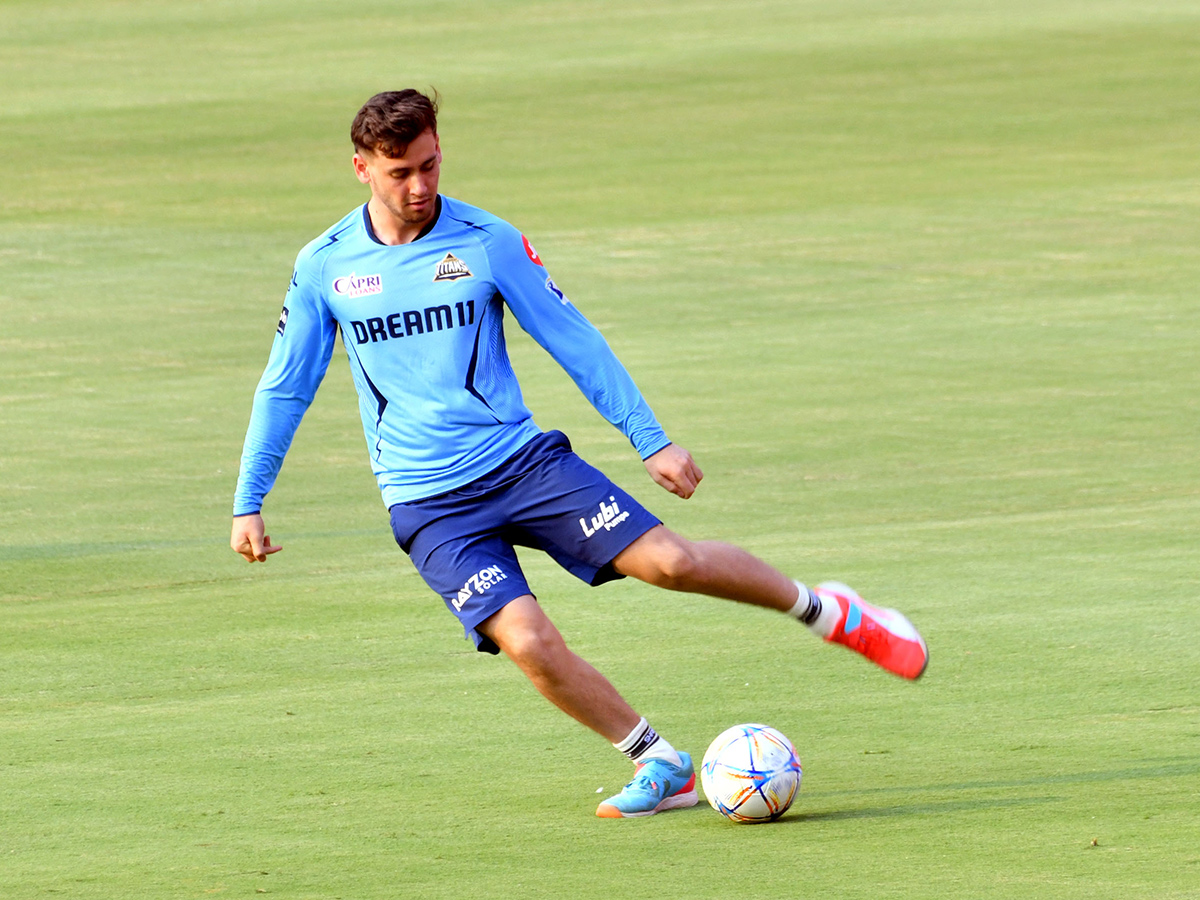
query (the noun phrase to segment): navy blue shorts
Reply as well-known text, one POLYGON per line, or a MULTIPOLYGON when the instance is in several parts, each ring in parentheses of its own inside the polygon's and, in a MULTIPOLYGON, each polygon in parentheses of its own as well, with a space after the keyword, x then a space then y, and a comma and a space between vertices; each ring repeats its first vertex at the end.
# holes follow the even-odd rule
POLYGON ((568 571, 592 586, 622 577, 611 566, 613 559, 636 539, 661 522, 596 469, 574 454, 566 436, 556 430, 537 436, 492 472, 458 489, 428 498, 390 507, 392 529, 398 544, 410 557, 427 584, 442 597, 479 651, 499 653, 495 643, 475 630, 478 625, 517 597, 532 593, 519 566, 514 545, 543 550, 568 571))

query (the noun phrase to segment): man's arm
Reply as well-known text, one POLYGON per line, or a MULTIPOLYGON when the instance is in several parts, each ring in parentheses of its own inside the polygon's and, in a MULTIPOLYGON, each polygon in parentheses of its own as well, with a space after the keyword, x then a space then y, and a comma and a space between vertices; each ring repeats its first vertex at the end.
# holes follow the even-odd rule
POLYGON ((691 496, 700 472, 682 447, 669 451, 671 443, 630 376, 598 330, 570 302, 550 278, 540 259, 520 233, 505 223, 489 231, 487 242, 491 277, 519 324, 559 363, 598 412, 630 439, 656 482, 680 496, 691 496))
POLYGON ((250 562, 265 561, 267 555, 279 550, 264 533, 261 509, 266 495, 272 487, 297 428, 327 370, 336 336, 336 325, 321 299, 315 266, 303 264, 303 253, 292 278, 268 362, 257 388, 243 450, 234 502, 231 547, 250 562))

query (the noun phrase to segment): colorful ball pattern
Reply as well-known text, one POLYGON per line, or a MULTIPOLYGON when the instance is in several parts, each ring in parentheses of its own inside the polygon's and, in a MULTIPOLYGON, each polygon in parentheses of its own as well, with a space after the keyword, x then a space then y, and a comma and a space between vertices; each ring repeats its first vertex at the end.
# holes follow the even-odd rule
POLYGON ((711 806, 730 820, 741 823, 759 823, 773 821, 789 809, 797 793, 802 779, 801 763, 790 740, 779 731, 766 725, 753 723, 734 726, 721 733, 711 744, 705 754, 701 768, 701 781, 706 796, 711 806))

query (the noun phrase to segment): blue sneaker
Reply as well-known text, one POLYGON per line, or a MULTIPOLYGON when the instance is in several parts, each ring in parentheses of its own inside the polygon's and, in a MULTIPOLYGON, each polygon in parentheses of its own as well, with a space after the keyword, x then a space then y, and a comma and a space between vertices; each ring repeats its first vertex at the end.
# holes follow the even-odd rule
POLYGON ((638 817, 648 816, 669 809, 690 807, 698 803, 698 795, 695 789, 695 775, 691 757, 685 752, 677 751, 682 763, 677 766, 656 757, 638 765, 634 779, 618 794, 602 802, 596 810, 597 816, 607 818, 638 817))

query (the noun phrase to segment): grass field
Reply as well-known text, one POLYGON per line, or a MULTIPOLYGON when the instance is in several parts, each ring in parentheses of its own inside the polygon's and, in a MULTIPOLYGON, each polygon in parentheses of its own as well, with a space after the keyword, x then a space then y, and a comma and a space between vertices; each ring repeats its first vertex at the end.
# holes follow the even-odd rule
POLYGON ((1200 898, 1200 473, 1200 91, 1200 6, 1191 2, 980 0, 826 0, 381 3, 0 0, 0 898, 296 898, 501 897, 1200 898), (297 249, 366 197, 349 169, 348 120, 376 89, 434 84, 443 94, 444 192, 495 211, 528 232, 558 283, 608 335, 674 439, 694 451, 708 478, 687 504, 655 488, 628 446, 530 339, 511 333, 512 356, 539 425, 567 430, 579 450, 685 535, 736 541, 802 579, 838 578, 909 613, 929 640, 933 662, 921 683, 902 683, 768 613, 623 583, 591 591, 544 560, 527 556, 527 574, 572 646, 603 670, 674 744, 698 754, 728 724, 765 720, 792 737, 805 761, 805 784, 792 813, 773 826, 733 827, 704 806, 642 821, 598 821, 593 806, 629 778, 625 760, 542 701, 508 662, 476 654, 394 544, 371 476, 341 348, 264 512, 281 554, 250 568, 227 549, 230 503, 249 408, 297 249))

